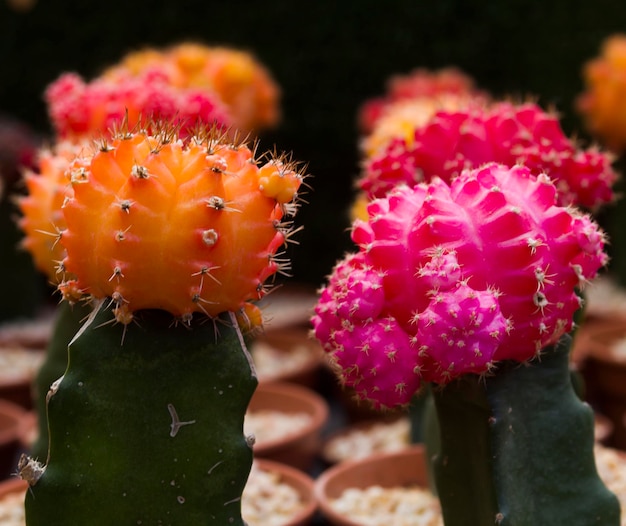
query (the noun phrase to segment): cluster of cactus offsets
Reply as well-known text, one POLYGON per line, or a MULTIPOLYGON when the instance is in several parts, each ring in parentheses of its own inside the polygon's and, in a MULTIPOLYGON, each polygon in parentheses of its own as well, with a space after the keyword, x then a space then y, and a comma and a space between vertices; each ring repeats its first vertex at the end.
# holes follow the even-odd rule
POLYGON ((583 77, 585 84, 585 90, 576 101, 577 108, 584 118, 589 131, 602 141, 608 148, 617 153, 623 152, 626 147, 626 34, 615 34, 604 41, 600 56, 588 62, 583 69, 583 77))
POLYGON ((358 117, 359 129, 362 134, 367 135, 373 131, 378 124, 379 119, 384 116, 391 107, 400 102, 418 99, 429 99, 433 100, 442 97, 473 97, 482 98, 486 95, 476 88, 473 79, 457 68, 451 67, 433 71, 423 68, 419 68, 407 74, 400 74, 392 76, 387 83, 385 95, 366 101, 360 109, 358 117))
POLYGON ((215 94, 201 89, 182 89, 171 85, 168 78, 156 70, 137 77, 120 76, 114 80, 99 78, 87 83, 77 73, 64 73, 46 89, 45 96, 50 118, 58 137, 69 140, 105 134, 110 130, 120 126, 124 120, 131 126, 135 126, 145 118, 166 120, 178 124, 184 134, 190 133, 199 123, 216 124, 226 128, 232 125, 227 109, 215 94))
POLYGON ((72 159, 82 151, 90 151, 94 146, 89 142, 77 142, 61 141, 51 148, 39 150, 37 171, 29 170, 24 174, 24 181, 27 191, 26 195, 17 197, 21 214, 19 225, 24 234, 21 244, 31 255, 37 269, 45 274, 51 283, 57 283, 59 266, 65 255, 65 250, 59 242, 60 232, 66 227, 62 209, 65 199, 73 194, 72 187, 67 169, 72 159))
POLYGON ((490 163, 478 169, 465 170, 449 184, 440 178, 412 187, 402 186, 368 205, 369 221, 356 220, 351 235, 360 250, 337 264, 320 296, 313 319, 314 331, 338 369, 343 383, 354 388, 359 398, 372 400, 375 405, 388 407, 408 403, 424 381, 443 385, 462 375, 488 373, 502 360, 528 361, 572 329, 574 312, 581 306, 577 289, 593 278, 606 261, 603 233, 588 216, 574 208, 557 205, 557 189, 546 175, 534 176, 527 167, 490 163))
POLYGON ((114 80, 130 75, 139 77, 151 74, 161 75, 173 86, 180 89, 198 89, 204 92, 213 92, 226 107, 233 126, 240 130, 255 132, 276 125, 280 117, 279 103, 280 90, 268 71, 250 53, 240 50, 217 46, 213 47, 191 42, 187 42, 162 49, 147 49, 130 53, 117 64, 104 72, 103 78, 114 80))
POLYGON ((70 163, 69 174, 74 194, 67 196, 63 209, 66 227, 59 235, 59 242, 67 251, 60 267, 76 278, 63 281, 58 288, 70 300, 75 294, 114 299, 116 320, 128 324, 134 311, 145 309, 162 309, 188 323, 195 311, 213 317, 225 311, 237 312, 265 294, 265 280, 282 269, 283 262, 277 253, 288 238, 302 176, 288 159, 278 157, 260 164, 247 144, 232 142, 213 127, 200 132, 184 143, 178 140, 175 129, 163 129, 159 135, 123 132, 109 140, 103 140, 95 153, 80 155, 70 163))
POLYGON ((546 173, 557 187, 559 203, 564 206, 574 205, 593 210, 614 199, 612 187, 618 177, 612 166, 612 156, 595 148, 583 150, 564 135, 557 116, 544 111, 534 103, 514 104, 507 101, 483 106, 473 105, 457 111, 439 111, 423 126, 416 128, 411 138, 395 138, 386 147, 364 162, 363 173, 357 184, 369 199, 383 196, 399 184, 414 185, 437 176, 449 182, 467 168, 476 168, 488 162, 495 162, 507 165, 522 164, 529 168, 533 174, 546 173))

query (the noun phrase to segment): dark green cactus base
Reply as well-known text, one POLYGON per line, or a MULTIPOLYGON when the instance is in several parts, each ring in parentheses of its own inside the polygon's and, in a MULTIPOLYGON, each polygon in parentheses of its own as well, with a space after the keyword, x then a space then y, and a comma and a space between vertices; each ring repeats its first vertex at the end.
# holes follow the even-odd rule
POLYGON ((442 510, 446 526, 482 526, 493 525, 498 511, 491 464, 490 431, 488 425, 490 410, 485 397, 484 384, 477 381, 475 377, 468 376, 448 385, 444 388, 433 387, 432 391, 437 413, 439 443, 438 452, 434 459, 432 467, 436 483, 436 489, 442 505, 442 510))
POLYGON ((72 305, 68 302, 63 302, 59 305, 53 334, 47 348, 45 360, 38 372, 33 387, 36 413, 41 416, 39 420, 37 439, 31 447, 30 453, 32 457, 41 461, 45 461, 48 450, 48 433, 46 417, 46 397, 51 384, 62 376, 66 369, 68 361, 68 345, 86 319, 92 309, 89 305, 81 303, 72 305))
POLYGON ((26 518, 28 526, 153 526, 157 525, 186 526, 242 526, 240 499, 252 462, 252 452, 243 435, 244 415, 257 382, 240 342, 239 333, 227 323, 218 323, 218 336, 211 322, 196 325, 190 330, 181 326, 172 328, 172 317, 159 311, 141 312, 138 326, 129 326, 122 345, 122 326, 103 323, 111 320, 111 312, 98 313, 70 344, 68 368, 56 392, 49 400, 50 460, 43 475, 26 495, 26 518))
POLYGON ((597 474, 594 457, 594 422, 592 410, 575 395, 569 369, 569 336, 529 365, 506 363, 500 365, 495 375, 486 379, 468 377, 434 392, 441 435, 441 450, 436 460, 435 471, 446 526, 486 526, 496 524, 504 526, 552 526, 557 525, 580 526, 620 526, 620 508, 616 497, 607 490, 597 474))

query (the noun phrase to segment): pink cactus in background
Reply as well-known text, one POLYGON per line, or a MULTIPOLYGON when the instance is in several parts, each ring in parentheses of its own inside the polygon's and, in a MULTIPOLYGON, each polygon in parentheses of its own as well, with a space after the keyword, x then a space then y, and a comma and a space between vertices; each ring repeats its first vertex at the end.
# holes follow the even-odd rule
POLYGON ((418 68, 406 74, 400 74, 394 75, 388 80, 384 96, 373 98, 365 102, 359 110, 358 119, 359 132, 366 135, 372 132, 380 119, 394 104, 399 102, 420 99, 427 99, 434 100, 440 97, 460 97, 475 96, 481 98, 486 95, 476 88, 474 80, 456 67, 449 67, 436 70, 429 70, 425 68, 418 68))
POLYGON ((423 382, 445 384, 463 374, 487 374, 501 360, 528 361, 572 329, 574 312, 581 306, 576 290, 594 277, 606 261, 603 233, 589 217, 573 207, 559 206, 556 187, 545 174, 534 176, 530 168, 489 163, 480 168, 464 171, 449 183, 437 177, 428 184, 398 187, 386 197, 372 201, 368 207, 368 222, 356 220, 351 236, 360 249, 337 264, 321 294, 312 320, 315 334, 330 355, 343 384, 355 388, 358 397, 371 400, 378 407, 389 407, 408 403, 423 382))
POLYGON ((612 166, 612 156, 595 148, 582 150, 563 133, 557 116, 544 111, 534 103, 517 104, 500 102, 489 105, 475 104, 456 111, 438 111, 425 125, 416 127, 410 139, 398 138, 390 142, 384 149, 365 159, 362 175, 358 182, 359 189, 370 199, 383 196, 399 184, 413 185, 436 176, 450 182, 465 169, 479 167, 489 161, 508 165, 525 164, 535 176, 544 172, 557 186, 559 203, 564 206, 577 205, 593 211, 614 199, 612 188, 618 177, 612 166))
POLYGON ((186 137, 197 126, 202 123, 209 124, 213 123, 224 128, 230 126, 231 122, 227 109, 216 95, 201 89, 180 89, 171 85, 166 77, 154 71, 138 76, 118 77, 114 80, 103 79, 99 78, 87 83, 76 73, 65 73, 49 86, 45 94, 51 120, 57 135, 63 139, 74 139, 86 136, 101 136, 115 127, 119 128, 125 117, 130 128, 147 119, 160 119, 178 124, 181 128, 181 133, 186 137))

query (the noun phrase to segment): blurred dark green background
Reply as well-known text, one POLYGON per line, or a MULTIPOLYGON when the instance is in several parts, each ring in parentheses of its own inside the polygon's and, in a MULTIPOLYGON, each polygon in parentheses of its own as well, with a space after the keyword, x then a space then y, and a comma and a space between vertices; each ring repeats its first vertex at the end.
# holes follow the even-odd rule
POLYGON ((308 162, 312 189, 297 222, 306 226, 299 236, 300 245, 291 249, 295 280, 319 285, 343 252, 349 248, 347 209, 352 199, 352 183, 358 171, 357 137, 355 123, 357 107, 366 99, 383 93, 386 77, 418 67, 440 68, 454 64, 473 77, 479 86, 497 95, 532 96, 545 107, 554 106, 562 113, 565 131, 585 137, 572 102, 582 89, 581 64, 598 53, 601 41, 610 33, 626 31, 626 3, 616 0, 525 0, 440 0, 428 2, 413 0, 339 0, 250 2, 238 0, 220 2, 183 0, 147 3, 132 1, 38 0, 30 10, 18 12, 5 0, 0 3, 0 112, 11 114, 44 133, 49 129, 41 93, 62 71, 73 70, 89 78, 127 52, 147 45, 162 46, 188 39, 246 49, 253 52, 271 71, 283 90, 283 119, 280 128, 263 137, 262 146, 292 151, 295 158, 308 162))

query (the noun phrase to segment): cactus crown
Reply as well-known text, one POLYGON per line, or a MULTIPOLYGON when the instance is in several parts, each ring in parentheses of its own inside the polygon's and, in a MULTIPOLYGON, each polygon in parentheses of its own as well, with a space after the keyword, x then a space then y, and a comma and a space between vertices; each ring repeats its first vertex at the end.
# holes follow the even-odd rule
POLYGON ((360 396, 383 406, 407 403, 422 381, 444 384, 461 375, 487 373, 501 360, 528 361, 572 328, 574 314, 581 304, 575 290, 593 277, 606 260, 603 234, 589 217, 572 208, 557 206, 556 188, 544 174, 536 178, 527 167, 492 164, 464 172, 449 184, 438 178, 411 188, 403 186, 368 204, 368 221, 355 221, 352 237, 361 249, 338 264, 322 292, 312 321, 316 334, 335 363, 345 384, 354 386, 360 396))
POLYGON ((266 280, 278 272, 286 272, 289 266, 280 251, 292 232, 292 217, 298 208, 299 190, 304 176, 289 156, 274 156, 261 160, 244 141, 234 142, 217 128, 199 128, 185 141, 180 140, 175 126, 151 123, 149 130, 157 129, 158 133, 122 130, 111 138, 98 141, 93 151, 80 153, 70 164, 67 173, 72 189, 62 208, 66 227, 59 233, 59 242, 66 251, 59 270, 65 276, 58 287, 65 299, 75 300, 80 297, 111 298, 116 320, 128 325, 138 309, 163 309, 187 324, 196 312, 213 317, 225 311, 250 313, 250 304, 267 293, 266 280))

